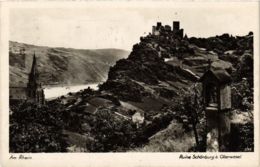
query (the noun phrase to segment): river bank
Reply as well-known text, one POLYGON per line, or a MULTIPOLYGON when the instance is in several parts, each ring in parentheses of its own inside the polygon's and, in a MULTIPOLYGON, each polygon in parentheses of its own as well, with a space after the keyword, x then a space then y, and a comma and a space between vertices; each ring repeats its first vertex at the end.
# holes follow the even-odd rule
POLYGON ((60 86, 46 86, 44 89, 45 98, 48 100, 49 99, 57 98, 58 97, 63 96, 71 92, 72 93, 77 92, 81 90, 87 89, 89 87, 92 89, 97 90, 100 83, 90 83, 92 84, 76 85, 68 85, 64 86, 66 85, 60 86))

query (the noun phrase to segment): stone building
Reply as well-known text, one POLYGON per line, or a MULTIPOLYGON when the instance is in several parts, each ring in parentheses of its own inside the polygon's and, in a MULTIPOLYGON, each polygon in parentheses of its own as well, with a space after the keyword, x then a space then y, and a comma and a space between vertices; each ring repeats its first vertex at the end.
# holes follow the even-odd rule
POLYGON ((157 25, 152 27, 152 35, 159 36, 166 33, 169 33, 176 37, 183 38, 183 29, 180 29, 180 22, 178 21, 173 21, 173 27, 171 31, 171 27, 168 25, 163 26, 161 22, 157 22, 157 25))
POLYGON ((144 116, 144 112, 140 111, 136 111, 132 116, 132 121, 135 125, 136 123, 137 128, 141 127, 139 126, 142 125, 144 122, 144 118, 145 120, 144 116))
POLYGON ((27 90, 26 85, 22 85, 20 84, 18 85, 12 85, 9 89, 9 96, 10 100, 15 101, 26 100, 27 98, 27 90))
POLYGON ((31 70, 28 81, 27 85, 22 84, 14 85, 16 86, 12 85, 9 88, 9 96, 10 102, 11 104, 17 102, 26 102, 24 101, 35 103, 39 105, 43 105, 45 101, 45 98, 43 89, 41 84, 39 81, 39 72, 37 68, 37 62, 35 54, 34 53, 33 60, 31 70))

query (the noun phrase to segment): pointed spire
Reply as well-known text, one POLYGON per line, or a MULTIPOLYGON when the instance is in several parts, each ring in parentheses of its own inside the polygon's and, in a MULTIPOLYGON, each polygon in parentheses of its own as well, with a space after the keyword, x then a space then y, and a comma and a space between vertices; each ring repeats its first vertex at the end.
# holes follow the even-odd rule
POLYGON ((34 52, 33 59, 31 71, 31 74, 35 75, 36 71, 36 59, 35 50, 34 52))
POLYGON ((29 83, 34 85, 35 84, 39 83, 38 82, 38 75, 37 64, 35 52, 34 50, 33 59, 30 75, 29 73, 29 83))

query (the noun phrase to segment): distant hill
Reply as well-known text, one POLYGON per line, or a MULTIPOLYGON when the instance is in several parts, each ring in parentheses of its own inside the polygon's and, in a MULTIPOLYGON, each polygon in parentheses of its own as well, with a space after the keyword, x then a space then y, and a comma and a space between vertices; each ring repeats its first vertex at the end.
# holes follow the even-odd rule
POLYGON ((43 46, 38 46, 16 42, 10 41, 9 44, 9 53, 10 85, 21 85, 26 83, 27 81, 28 74, 30 71, 33 55, 34 51, 38 61, 38 68, 40 72, 40 78, 41 82, 45 85, 54 84, 82 84, 92 82, 96 82, 105 81, 109 70, 110 66, 114 65, 116 61, 120 59, 125 58, 129 55, 129 52, 124 50, 111 48, 107 49, 97 49, 91 50, 83 49, 61 48, 55 48, 43 46))

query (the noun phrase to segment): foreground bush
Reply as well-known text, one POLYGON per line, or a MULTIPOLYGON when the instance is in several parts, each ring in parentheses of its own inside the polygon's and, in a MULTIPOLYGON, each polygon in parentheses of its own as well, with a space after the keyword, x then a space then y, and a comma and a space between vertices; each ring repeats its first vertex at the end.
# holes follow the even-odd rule
POLYGON ((10 152, 65 152, 67 145, 63 138, 62 131, 62 126, 64 125, 63 118, 63 113, 58 111, 53 110, 47 107, 48 106, 38 107, 35 104, 25 103, 14 108, 10 117, 10 125, 9 129, 10 137, 9 143, 10 147, 10 152))

